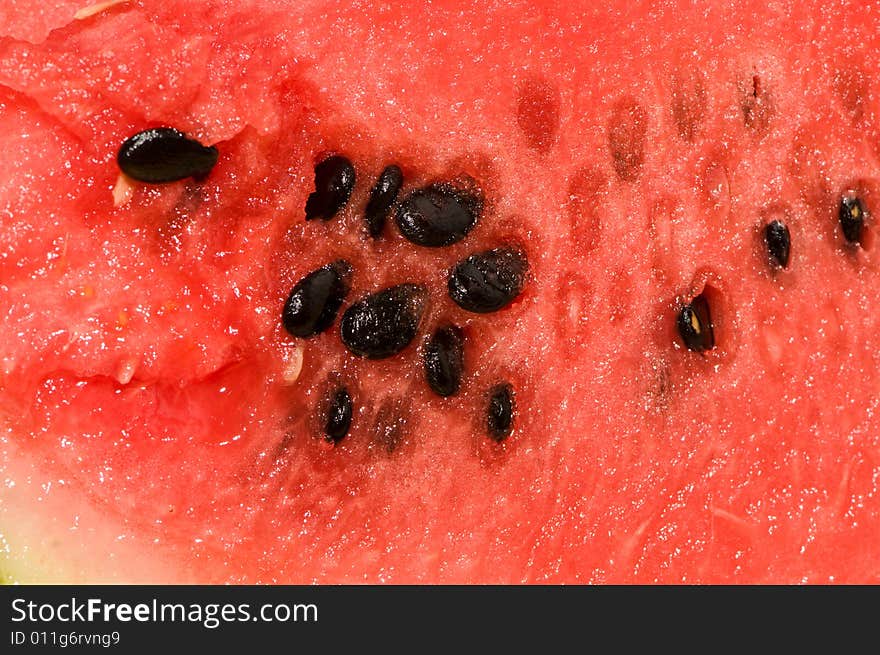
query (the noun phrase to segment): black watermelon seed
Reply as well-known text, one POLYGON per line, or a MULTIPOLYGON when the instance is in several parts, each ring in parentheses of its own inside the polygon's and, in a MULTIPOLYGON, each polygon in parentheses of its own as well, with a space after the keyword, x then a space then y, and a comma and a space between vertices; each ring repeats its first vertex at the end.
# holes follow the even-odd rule
POLYGON ((376 238, 383 232, 389 211, 396 199, 403 183, 403 175, 401 169, 395 165, 389 165, 382 171, 371 191, 365 212, 365 218, 370 236, 376 238))
POLYGON ((353 401, 346 387, 339 387, 330 396, 329 403, 327 407, 324 425, 324 434, 327 441, 335 444, 342 440, 349 432, 353 414, 353 401))
POLYGON ((513 301, 521 292, 524 285, 528 263, 524 254, 516 249, 504 247, 476 253, 459 262, 450 273, 448 280, 448 292, 453 301, 465 310, 477 313, 487 313, 499 310, 513 301))
POLYGON ((285 328, 291 335, 304 338, 313 336, 325 331, 331 326, 345 297, 349 290, 349 280, 351 273, 351 266, 345 260, 339 260, 313 271, 296 283, 289 295, 282 312, 282 320, 285 328))
POLYGON ((450 184, 433 184, 413 192, 403 199, 397 209, 395 217, 398 228, 403 236, 414 244, 429 247, 438 247, 447 246, 462 240, 473 228, 479 219, 482 209, 482 202, 477 196, 449 185, 450 184))
POLYGON ((677 320, 678 331, 686 347, 690 350, 696 352, 703 352, 715 348, 714 331, 711 319, 708 301, 704 295, 700 294, 692 300, 690 304, 683 306, 679 312, 677 320))
POLYGON ((463 336, 461 331, 458 327, 450 325, 437 329, 427 342, 424 349, 423 358, 426 379, 431 389, 442 398, 454 395, 459 391, 463 370, 463 336))
POLYGON ((859 198, 851 195, 845 195, 841 197, 839 209, 839 221, 842 232, 847 242, 854 244, 860 244, 862 240, 862 236, 865 220, 865 211, 859 198))
POLYGON ((398 353, 411 343, 417 333, 427 299, 427 291, 424 286, 415 284, 400 284, 367 296, 351 306, 345 311, 341 323, 341 338, 346 347, 354 354, 371 359, 380 359, 389 357, 398 353))
POLYGON ((781 221, 777 219, 767 223, 764 229, 764 238, 766 246, 772 261, 782 268, 787 268, 790 256, 790 232, 787 226, 781 221))
POLYGON ((144 130, 126 139, 118 151, 117 162, 120 169, 126 176, 141 182, 157 184, 172 182, 191 177, 203 177, 208 175, 217 162, 219 154, 217 147, 204 145, 173 128, 162 127, 144 130))
POLYGON ((489 436, 497 442, 503 441, 511 433, 514 414, 514 399, 512 386, 505 382, 496 385, 490 389, 487 411, 487 428, 489 436))
POLYGON ((308 197, 305 210, 307 220, 319 219, 328 220, 337 214, 345 205, 348 201, 355 185, 355 171, 351 162, 345 157, 338 155, 333 155, 320 162, 315 168, 315 191, 308 197))

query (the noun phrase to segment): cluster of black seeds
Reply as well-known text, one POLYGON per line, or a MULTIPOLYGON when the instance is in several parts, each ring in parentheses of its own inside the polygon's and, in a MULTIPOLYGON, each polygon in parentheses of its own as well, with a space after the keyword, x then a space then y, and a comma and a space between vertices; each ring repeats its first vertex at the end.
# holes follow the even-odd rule
MULTIPOLYGON (((482 213, 482 197, 443 181, 415 189, 398 202, 404 179, 400 166, 386 166, 372 187, 364 214, 367 233, 379 239, 395 204, 394 220, 402 236, 417 246, 436 248, 461 242, 476 225, 482 213)), ((340 335, 343 344, 355 355, 371 359, 389 358, 405 349, 417 336, 427 299, 427 287, 417 283, 404 283, 365 296, 347 308, 341 320, 340 335)), ((207 176, 218 162, 218 148, 204 145, 171 127, 145 129, 124 141, 118 152, 117 162, 122 172, 132 179, 153 185, 207 176)), ((524 253, 517 248, 501 247, 472 254, 455 264, 447 279, 449 297, 462 309, 476 313, 491 313, 508 305, 521 293, 529 264, 524 253)), ((291 290, 282 312, 283 325, 292 336, 308 338, 330 329, 350 289, 351 263, 337 259, 302 277, 291 290)), ((447 397, 458 393, 464 370, 464 337, 460 327, 445 324, 428 337, 422 352, 426 383, 438 396, 447 397)), ((331 155, 315 166, 315 191, 309 195, 305 209, 306 219, 331 220, 349 201, 357 178, 353 164, 344 156, 331 155)), ((686 348, 699 354, 716 348, 709 298, 702 292, 679 308, 675 325, 686 348)), ((492 386, 487 395, 486 428, 489 436, 500 442, 511 432, 514 414, 513 388, 507 381, 492 386)), ((348 432, 353 418, 353 401, 347 389, 338 386, 331 394, 324 411, 323 428, 326 439, 337 444, 348 432)), ((849 192, 841 195, 838 210, 839 227, 846 242, 854 247, 864 244, 866 214, 861 198, 849 192)), ((763 226, 763 239, 771 266, 787 269, 791 252, 791 234, 785 223, 777 218, 763 226)))
MULTIPOLYGON (((684 344, 689 350, 701 353, 715 348, 714 329, 708 299, 701 293, 690 301, 679 308, 677 319, 678 332, 684 344)), ((863 244, 866 214, 861 198, 850 192, 841 195, 838 208, 838 221, 840 230, 847 244, 855 247, 863 244)), ((763 226, 763 239, 771 266, 780 269, 788 268, 791 251, 791 231, 781 219, 775 219, 763 226)))
MULTIPOLYGON (((389 165, 381 172, 371 190, 364 214, 367 232, 374 238, 380 238, 392 208, 397 228, 407 240, 419 246, 437 248, 461 242, 476 225, 482 213, 482 197, 448 183, 437 183, 415 189, 398 202, 404 179, 399 165, 389 165)), ((340 338, 345 347, 355 355, 369 359, 383 359, 400 353, 417 337, 429 292, 424 284, 404 283, 362 297, 346 309, 340 322, 340 338)), ((132 179, 152 185, 208 176, 217 162, 219 153, 215 146, 205 146, 174 128, 163 127, 144 130, 125 140, 116 155, 120 170, 132 179)), ((502 247, 474 253, 458 263, 448 275, 448 295, 458 305, 469 312, 486 313, 497 311, 511 303, 522 291, 528 266, 525 255, 518 249, 502 247)), ((337 259, 311 272, 295 283, 282 309, 282 321, 287 332, 296 337, 309 338, 327 331, 333 324, 350 290, 351 263, 337 259)), ((427 340, 423 352, 423 364, 427 386, 440 397, 454 396, 459 390, 464 372, 464 334, 457 325, 440 326, 427 340)), ((355 186, 356 173, 350 159, 334 154, 317 163, 314 172, 315 189, 306 200, 306 220, 330 220, 347 205, 355 186)), ((322 429, 327 440, 336 444, 349 432, 354 412, 352 396, 344 386, 336 386, 322 404, 322 429)), ((514 412, 513 389, 508 382, 500 382, 487 392, 486 428, 490 437, 500 442, 511 433, 514 412)))
MULTIPOLYGON (((480 220, 483 202, 479 194, 442 181, 412 190, 398 201, 405 180, 399 165, 388 165, 372 186, 364 213, 365 229, 372 238, 381 238, 391 211, 400 234, 414 245, 431 248, 445 247, 463 240, 480 220)), ((358 298, 345 309, 339 323, 340 340, 352 354, 368 359, 383 359, 399 354, 417 338, 428 301, 427 285, 409 281, 358 298)), ((506 246, 473 253, 456 264, 447 276, 448 295, 459 307, 474 313, 492 313, 509 305, 522 292, 528 267, 526 256, 519 249, 506 246)), ((282 321, 290 335, 307 339, 331 328, 350 290, 351 264, 341 259, 312 271, 294 285, 282 310, 282 321)), ((464 332, 456 325, 443 325, 427 337, 421 358, 427 386, 440 397, 457 395, 464 375, 464 332)), ((314 189, 306 203, 306 218, 329 220, 347 204, 355 187, 356 173, 351 161, 340 155, 331 155, 315 166, 314 189)), ((335 387, 319 408, 325 439, 334 443, 341 441, 352 424, 353 406, 352 396, 344 386, 335 387)), ((488 391, 486 405, 486 431, 493 440, 501 441, 511 433, 513 421, 513 387, 507 382, 501 382, 488 391)))

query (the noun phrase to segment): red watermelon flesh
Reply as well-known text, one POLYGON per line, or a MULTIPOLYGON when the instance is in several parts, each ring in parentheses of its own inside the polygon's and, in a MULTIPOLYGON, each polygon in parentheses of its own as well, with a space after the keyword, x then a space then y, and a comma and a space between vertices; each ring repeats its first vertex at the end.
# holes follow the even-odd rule
POLYGON ((0 530, 4 577, 15 580, 182 582, 880 582, 880 258, 874 242, 880 206, 880 36, 875 28, 878 3, 624 3, 524 3, 170 2, 123 2, 74 20, 78 5, 15 1, 0 13, 0 134, 5 167, 0 179, 0 313, 5 338, 0 345, 0 530), (354 357, 340 342, 338 326, 312 339, 294 339, 281 327, 281 309, 292 286, 310 271, 343 257, 354 267, 347 306, 370 292, 404 281, 427 285, 430 303, 416 342, 396 357, 375 361, 354 357), (367 236, 362 217, 370 187, 384 165, 401 166, 407 191, 441 180, 476 185, 484 196, 483 218, 467 238, 447 248, 427 249, 408 243, 391 224, 377 241, 367 236), (142 129, 170 125, 221 151, 208 178, 122 190, 115 158, 122 141, 142 129), (517 302, 491 315, 470 314, 446 296, 446 272, 472 252, 507 244, 522 246, 529 260, 528 282, 517 302), (462 392, 447 399, 431 394, 421 368, 422 339, 446 321, 460 325, 466 338, 462 392), (333 221, 304 221, 316 163, 332 152, 352 160, 358 180, 349 204, 333 221), (711 305, 717 347, 703 354, 686 350, 675 327, 678 309, 701 292, 711 305), (334 448, 321 440, 316 415, 329 386, 341 379, 352 392, 353 428, 334 448), (486 393, 497 382, 510 382, 515 392, 514 432, 498 445, 485 432, 486 393), (776 217, 791 231, 791 261, 784 271, 771 265, 760 229, 776 217), (841 196, 858 196, 867 216, 860 246, 846 243, 837 220, 841 196))

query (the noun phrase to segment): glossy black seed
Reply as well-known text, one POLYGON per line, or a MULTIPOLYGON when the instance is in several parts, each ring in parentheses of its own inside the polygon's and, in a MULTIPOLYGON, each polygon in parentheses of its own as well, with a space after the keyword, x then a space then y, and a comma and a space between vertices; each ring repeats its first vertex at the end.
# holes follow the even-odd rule
POLYGON ((690 350, 696 352, 703 352, 715 348, 714 331, 708 301, 704 295, 700 294, 692 300, 690 304, 683 306, 679 312, 677 320, 678 331, 686 347, 690 350))
POLYGON ((456 394, 460 388, 463 369, 463 336, 461 331, 458 327, 450 325, 437 329, 427 342, 423 352, 423 360, 426 378, 430 387, 434 392, 442 397, 448 397, 456 394))
POLYGON ((383 170, 371 191, 365 212, 365 218, 370 236, 375 238, 379 236, 384 228, 389 211, 396 199, 403 183, 403 175, 401 169, 395 165, 390 165, 383 170))
POLYGON ((849 243, 860 244, 862 240, 862 236, 865 220, 865 211, 859 198, 851 195, 845 195, 841 197, 839 209, 839 221, 842 232, 845 238, 849 243))
POLYGON ((427 299, 427 290, 423 286, 415 284, 401 284, 367 296, 347 309, 341 321, 341 340, 353 354, 371 359, 380 359, 389 357, 398 353, 411 343, 417 333, 427 299))
POLYGON ((514 402, 512 385, 505 382, 496 385, 490 389, 487 411, 487 428, 489 436, 497 442, 503 441, 511 433, 514 414, 514 402))
POLYGON ((400 202, 395 215, 397 226, 404 237, 415 244, 428 247, 438 247, 447 246, 463 239, 473 228, 479 219, 482 209, 482 203, 478 197, 470 193, 447 184, 433 184, 412 192, 400 202))
POLYGON ((790 256, 790 232, 787 226, 781 221, 777 219, 767 223, 764 229, 764 238, 767 249, 772 261, 782 268, 787 268, 790 256))
POLYGON ((342 440, 350 430, 353 413, 353 401, 346 387, 339 387, 330 396, 324 424, 324 433, 326 440, 335 444, 342 440))
POLYGON ((322 267, 308 274, 295 285, 289 295, 282 312, 282 320, 285 328, 291 335, 299 337, 310 337, 325 331, 331 326, 348 291, 351 266, 343 259, 322 267))
POLYGON ((320 162, 315 168, 315 191, 308 197, 305 210, 307 220, 319 219, 328 220, 337 214, 345 205, 348 201, 355 185, 355 171, 351 162, 345 157, 338 155, 333 155, 320 162))
POLYGON ((524 254, 516 249, 504 247, 472 254, 455 266, 448 278, 448 292, 453 301, 465 310, 477 313, 487 313, 500 310, 514 300, 522 291, 528 266, 527 260, 524 254))
POLYGON ((209 174, 218 160, 219 153, 217 147, 204 145, 173 128, 163 127, 144 130, 127 139, 120 148, 117 155, 117 162, 120 169, 126 176, 141 182, 158 184, 176 181, 191 177, 203 177, 209 174))

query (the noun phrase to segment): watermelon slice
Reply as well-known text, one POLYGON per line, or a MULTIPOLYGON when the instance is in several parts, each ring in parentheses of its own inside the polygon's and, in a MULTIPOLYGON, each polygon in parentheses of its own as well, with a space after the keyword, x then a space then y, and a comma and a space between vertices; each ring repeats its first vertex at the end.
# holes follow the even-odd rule
POLYGON ((880 255, 876 241, 880 211, 880 40, 876 2, 723 3, 519 2, 348 3, 329 0, 135 0, 87 6, 88 0, 16 1, 0 10, 0 137, 5 165, 0 180, 0 555, 7 580, 73 582, 880 582, 880 255), (133 180, 155 164, 163 176, 133 180))

